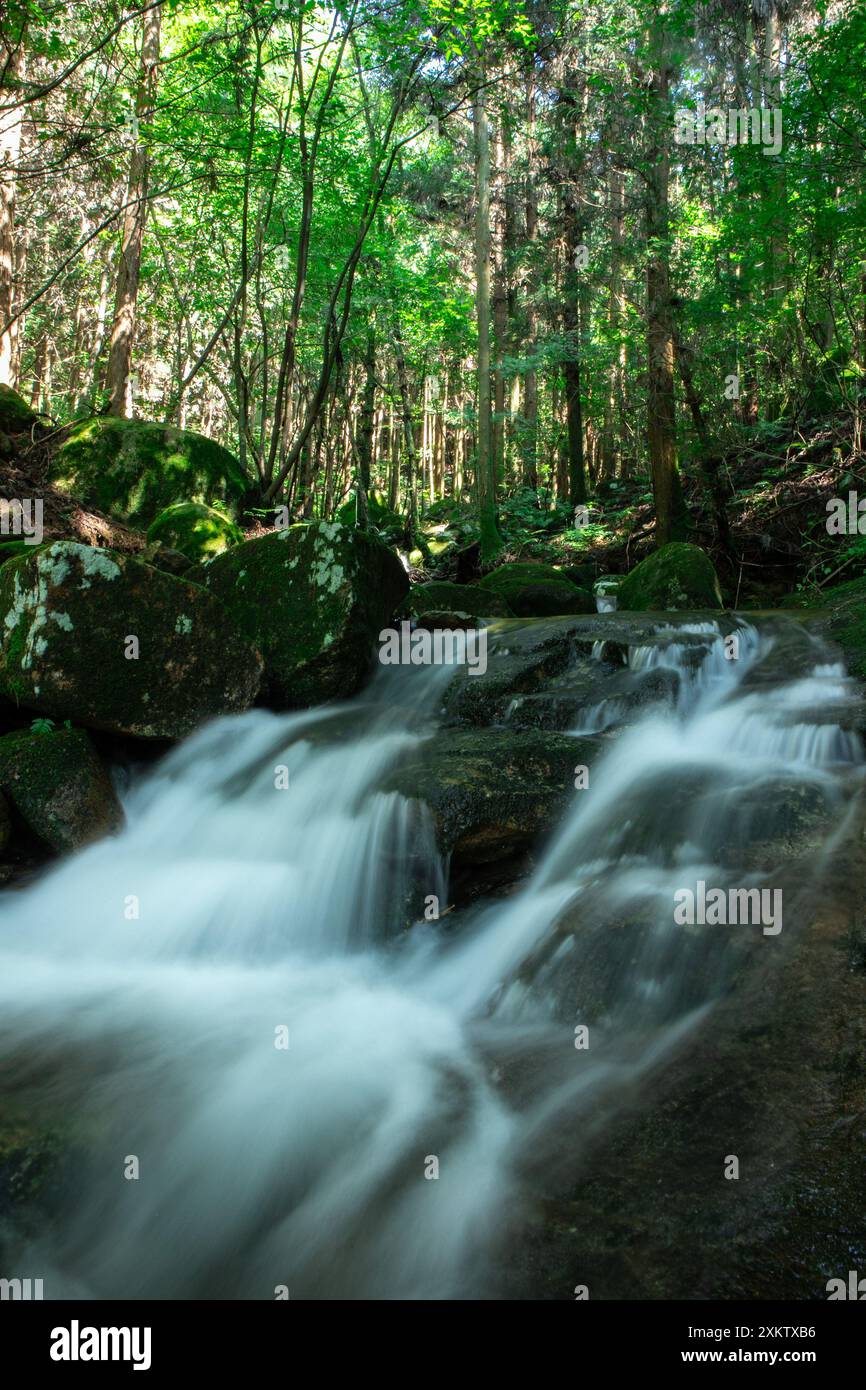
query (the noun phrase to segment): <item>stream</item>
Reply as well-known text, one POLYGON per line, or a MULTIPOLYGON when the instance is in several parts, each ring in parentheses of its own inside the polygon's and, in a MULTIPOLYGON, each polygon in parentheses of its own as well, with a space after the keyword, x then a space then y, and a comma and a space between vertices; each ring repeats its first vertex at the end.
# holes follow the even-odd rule
POLYGON ((672 696, 624 717, 614 697, 583 706, 566 732, 605 734, 605 749, 531 868, 509 893, 446 914, 449 866, 424 807, 382 787, 386 774, 430 740, 449 739, 440 709, 451 669, 383 668, 355 701, 286 716, 256 710, 206 726, 124 790, 128 827, 0 899, 0 1074, 19 1102, 47 1124, 69 1120, 70 1190, 39 1237, 6 1235, 14 1266, 44 1279, 46 1298, 250 1298, 470 1299, 494 1295, 528 1205, 580 1178, 583 1146, 713 1025, 715 1006, 754 961, 803 928, 800 888, 780 851, 792 799, 820 821, 825 846, 841 834, 863 771, 854 686, 831 652, 798 628, 798 662, 773 662, 784 627, 737 620, 738 656, 729 660, 718 623, 674 617, 628 648, 628 674, 670 673, 672 696), (776 921, 677 922, 675 903, 755 889, 781 894, 776 921), (424 905, 436 899, 443 915, 427 921, 424 905))

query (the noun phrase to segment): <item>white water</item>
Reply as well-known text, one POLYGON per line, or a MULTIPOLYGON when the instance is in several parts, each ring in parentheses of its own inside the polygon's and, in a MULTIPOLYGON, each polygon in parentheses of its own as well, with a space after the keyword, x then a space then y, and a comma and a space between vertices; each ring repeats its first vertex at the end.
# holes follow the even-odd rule
POLYGON ((370 695, 349 705, 289 717, 257 712, 218 722, 179 747, 129 798, 127 831, 63 864, 27 891, 6 894, 0 904, 0 1075, 14 1079, 21 1105, 50 1121, 71 1117, 74 1201, 38 1245, 15 1251, 19 1267, 45 1280, 46 1297, 271 1298, 280 1284, 295 1298, 472 1297, 493 1286, 495 1262, 532 1170, 575 1178, 581 1135, 600 1122, 700 1023, 727 977, 730 937, 718 927, 689 937, 672 923, 672 894, 698 880, 763 884, 767 873, 746 875, 741 862, 781 784, 806 785, 834 809, 861 753, 857 736, 810 716, 827 699, 842 717, 854 694, 843 672, 817 654, 810 674, 761 691, 736 689, 772 641, 743 628, 740 661, 725 661, 716 627, 678 630, 707 644, 696 664, 693 641, 631 649, 634 670, 662 663, 676 671, 680 690, 674 709, 652 711, 624 733, 590 777, 525 889, 463 921, 421 921, 426 894, 448 895, 429 824, 417 806, 380 789, 385 773, 435 734, 435 712, 448 671, 383 672, 370 695), (589 986, 600 936, 610 975, 603 990, 589 986), (575 1051, 571 1034, 580 1021, 594 1030, 589 1052, 575 1051), (617 926, 638 916, 642 929, 623 952, 617 926), (406 904, 418 923, 408 934, 399 931, 406 904), (130 1155, 140 1161, 137 1181, 123 1176, 130 1155), (290 789, 277 790, 274 777, 286 766, 290 789), (274 1047, 280 1028, 288 1028, 289 1049, 274 1047), (439 1179, 425 1178, 431 1156, 438 1158, 439 1179))

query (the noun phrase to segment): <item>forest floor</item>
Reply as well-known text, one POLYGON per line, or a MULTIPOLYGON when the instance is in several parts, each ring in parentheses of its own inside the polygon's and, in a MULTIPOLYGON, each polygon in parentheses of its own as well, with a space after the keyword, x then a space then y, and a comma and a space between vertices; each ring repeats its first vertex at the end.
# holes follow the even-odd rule
POLYGON ((138 553, 147 544, 145 534, 102 512, 84 507, 73 498, 50 483, 49 472, 55 446, 62 436, 62 431, 50 430, 25 439, 7 440, 7 448, 0 456, 0 496, 42 502, 42 528, 45 541, 66 540, 105 547, 128 553, 138 553))
MULTIPOLYGON (((774 607, 797 590, 817 597, 826 584, 866 573, 866 537, 827 534, 828 500, 858 488, 866 497, 866 453, 856 444, 850 415, 839 415, 801 426, 780 422, 755 427, 723 455, 718 472, 718 488, 731 533, 727 547, 719 536, 711 490, 700 473, 688 472, 683 481, 693 529, 691 539, 710 553, 718 571, 726 603, 732 607, 774 607)), ((655 525, 652 493, 647 478, 636 478, 600 483, 590 504, 590 524, 580 529, 527 531, 509 542, 502 559, 537 559, 571 568, 591 563, 599 574, 624 574, 653 549, 655 525)))
MULTIPOLYGON (((866 535, 831 535, 827 533, 828 500, 860 488, 866 496, 866 455, 855 441, 851 416, 841 414, 802 427, 783 422, 756 426, 722 457, 718 472, 718 493, 725 507, 730 533, 727 546, 720 537, 710 488, 700 473, 687 472, 685 490, 693 530, 691 538, 710 553, 718 571, 726 604, 732 607, 775 607, 797 593, 817 600, 824 585, 866 574, 866 535)), ((589 505, 589 524, 576 529, 566 508, 540 514, 532 494, 524 494, 502 501, 499 521, 506 547, 497 561, 536 560, 566 568, 590 567, 595 576, 625 573, 650 551, 654 542, 654 509, 649 479, 633 478, 599 483, 589 505)), ((61 432, 53 431, 19 446, 11 457, 0 457, 0 495, 42 500, 44 538, 74 540, 136 554, 147 546, 146 535, 97 510, 85 508, 49 482, 50 461, 61 432)), ((430 512, 460 548, 471 547, 475 522, 470 507, 441 501, 430 512)), ((453 552, 413 573, 413 579, 474 578, 475 573, 458 573, 453 552)), ((262 531, 260 521, 250 518, 249 535, 262 531)))

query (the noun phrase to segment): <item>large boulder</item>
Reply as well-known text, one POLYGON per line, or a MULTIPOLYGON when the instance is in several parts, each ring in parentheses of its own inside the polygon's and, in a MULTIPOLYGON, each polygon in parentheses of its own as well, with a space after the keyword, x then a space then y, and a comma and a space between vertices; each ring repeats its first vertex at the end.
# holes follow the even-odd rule
POLYGON ((261 656, 235 628, 221 604, 201 587, 173 577, 127 555, 59 541, 33 554, 10 561, 0 569, 0 611, 4 640, 0 669, 0 692, 16 702, 55 717, 96 728, 148 738, 179 738, 212 716, 247 709, 257 697, 262 671, 261 656))
MULTIPOLYGON (((371 489, 367 496, 367 511, 369 524, 378 532, 387 536, 388 540, 396 541, 402 533, 404 526, 400 516, 389 507, 387 500, 378 489, 371 489)), ((336 519, 343 525, 353 527, 357 525, 357 493, 353 493, 338 509, 336 519)))
POLYGON ((223 513, 202 503, 180 502, 165 508, 148 528, 147 539, 149 543, 159 542, 162 546, 186 556, 190 561, 197 563, 213 557, 231 546, 239 544, 244 541, 244 533, 223 513))
POLYGON ((223 553, 196 571, 211 592, 229 609, 238 626, 261 651, 265 661, 267 693, 271 703, 288 709, 351 695, 360 688, 369 669, 380 630, 390 622, 410 583, 397 557, 373 535, 335 523, 320 522, 276 531, 223 553))
POLYGON ((814 607, 821 614, 813 627, 839 645, 844 653, 848 670, 861 680, 866 680, 866 577, 860 577, 824 590, 797 596, 797 607, 814 607))
POLYGON ((196 433, 149 422, 101 417, 74 424, 56 453, 51 466, 51 482, 87 506, 117 516, 133 525, 147 526, 166 508, 179 500, 231 507, 243 497, 249 486, 235 457, 220 445, 196 433))
POLYGON ((698 546, 683 542, 673 542, 658 549, 635 567, 625 578, 617 590, 617 609, 628 611, 664 611, 686 609, 721 609, 723 605, 718 578, 711 560, 698 546))
POLYGON ((0 384, 0 433, 11 436, 27 432, 39 422, 39 417, 16 391, 4 384, 0 384))
POLYGON ((98 838, 117 830, 123 825, 123 814, 109 776, 91 740, 83 730, 58 730, 44 733, 20 731, 0 737, 0 788, 33 833, 53 850, 60 853, 76 850, 98 838))
POLYGON ((506 601, 515 615, 521 617, 540 617, 595 612, 595 606, 591 594, 571 582, 568 578, 551 566, 538 563, 523 563, 513 562, 500 566, 480 580, 480 587, 499 595, 506 601))
POLYGON ((413 586, 400 609, 400 616, 419 617, 427 613, 447 611, 464 613, 476 618, 497 618, 514 616, 506 600, 496 593, 479 585, 461 585, 444 582, 432 582, 413 586))

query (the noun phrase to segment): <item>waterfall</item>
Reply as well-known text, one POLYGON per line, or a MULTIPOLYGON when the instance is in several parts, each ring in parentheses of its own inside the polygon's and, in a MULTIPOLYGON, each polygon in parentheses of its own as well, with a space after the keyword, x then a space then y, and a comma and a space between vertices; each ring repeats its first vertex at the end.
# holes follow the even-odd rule
MULTIPOLYGON (((712 1016, 712 1005, 751 952, 779 949, 760 926, 682 926, 673 921, 675 895, 703 884, 746 890, 778 886, 753 853, 784 822, 792 795, 828 828, 841 824, 851 783, 861 776, 862 748, 851 726, 856 689, 816 642, 803 669, 765 680, 777 637, 740 624, 738 659, 727 659, 719 626, 683 622, 628 650, 634 676, 660 664, 675 673, 678 694, 623 729, 588 775, 530 878, 511 897, 441 921, 424 920, 425 900, 447 901, 447 875, 421 804, 382 790, 386 774, 441 732, 439 709, 449 670, 388 669, 355 701, 293 716, 256 711, 215 722, 189 739, 126 793, 127 828, 0 899, 0 1068, 5 1090, 46 1124, 68 1117, 69 1190, 48 1231, 13 1248, 17 1264, 45 1278, 45 1297, 270 1298, 284 1285, 292 1298, 443 1298, 484 1296, 529 1187, 575 1171, 584 1137, 712 1016), (572 1039, 585 1025, 591 1045, 581 1052, 572 1039)), ((785 902, 784 935, 797 930, 797 899, 785 902)))

